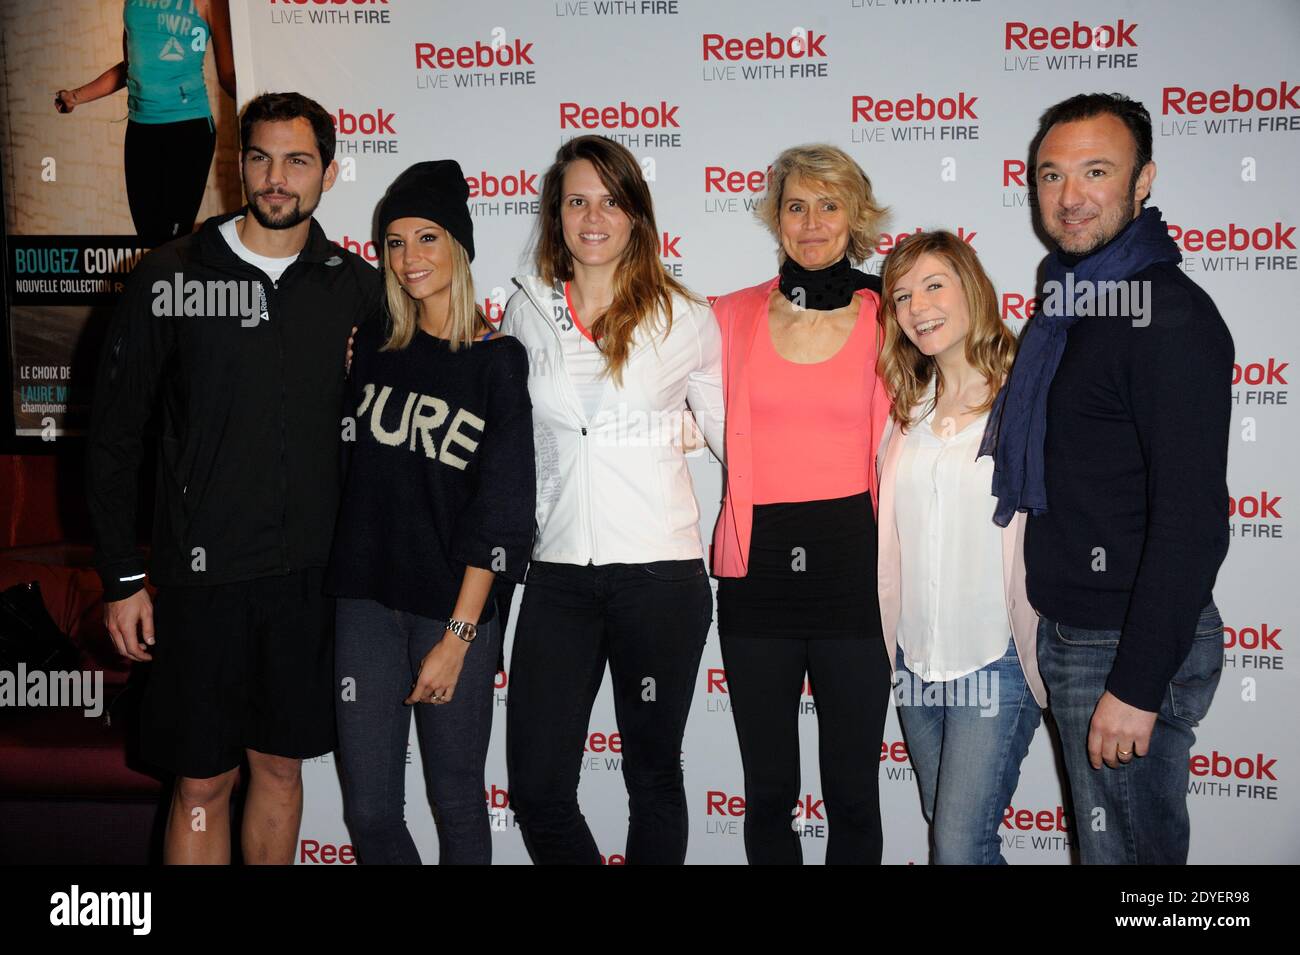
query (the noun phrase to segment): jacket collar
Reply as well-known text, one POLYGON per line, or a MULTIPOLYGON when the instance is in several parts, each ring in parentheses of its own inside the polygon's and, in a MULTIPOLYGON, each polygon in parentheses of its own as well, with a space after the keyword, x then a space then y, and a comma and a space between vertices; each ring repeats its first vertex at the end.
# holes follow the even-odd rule
POLYGON ((549 308, 552 304, 560 299, 554 288, 546 284, 541 277, 532 275, 513 276, 513 281, 517 287, 527 295, 539 309, 549 308))
POLYGON ((514 276, 512 280, 528 299, 556 340, 558 346, 560 340, 558 329, 553 325, 561 313, 566 304, 553 288, 547 284, 537 275, 514 276))
MULTIPOLYGON (((539 275, 521 275, 511 278, 515 285, 526 295, 556 338, 557 343, 560 339, 560 331, 556 324, 569 306, 562 291, 546 283, 539 275)), ((661 316, 654 321, 642 324, 634 334, 629 355, 629 361, 642 349, 648 347, 653 348, 664 327, 661 316)))
MULTIPOLYGON (((248 206, 234 212, 207 218, 197 233, 198 258, 205 264, 216 266, 223 265, 242 264, 243 260, 236 255, 220 232, 221 225, 238 217, 248 215, 248 206)), ((342 257, 338 249, 326 236, 318 221, 313 216, 310 220, 307 242, 298 257, 298 261, 322 263, 329 265, 341 265, 342 257)))

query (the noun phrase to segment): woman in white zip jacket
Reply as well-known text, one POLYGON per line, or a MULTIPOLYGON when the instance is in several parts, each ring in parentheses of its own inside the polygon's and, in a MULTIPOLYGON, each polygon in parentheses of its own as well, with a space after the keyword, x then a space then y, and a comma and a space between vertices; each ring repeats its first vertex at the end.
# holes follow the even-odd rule
POLYGON ((529 351, 537 475, 537 534, 511 653, 507 732, 510 802, 535 863, 599 863, 603 860, 577 804, 577 788, 591 709, 608 660, 629 800, 628 863, 683 863, 689 826, 679 753, 698 667, 712 618, 712 591, 703 560, 699 516, 684 449, 698 427, 718 458, 722 454, 723 412, 720 333, 714 315, 662 269, 651 197, 637 161, 627 149, 603 137, 583 136, 565 143, 544 178, 535 260, 539 277, 520 277, 500 326, 529 351))

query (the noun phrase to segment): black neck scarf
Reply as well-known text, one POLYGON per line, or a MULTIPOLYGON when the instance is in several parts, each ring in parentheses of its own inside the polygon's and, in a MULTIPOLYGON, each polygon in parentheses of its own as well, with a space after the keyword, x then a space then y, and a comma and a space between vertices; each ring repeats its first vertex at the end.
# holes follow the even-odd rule
POLYGON ((872 286, 872 277, 852 267, 847 257, 828 267, 820 270, 807 270, 788 257, 781 268, 779 285, 781 293, 797 307, 814 310, 827 311, 844 307, 850 303, 856 291, 872 286))

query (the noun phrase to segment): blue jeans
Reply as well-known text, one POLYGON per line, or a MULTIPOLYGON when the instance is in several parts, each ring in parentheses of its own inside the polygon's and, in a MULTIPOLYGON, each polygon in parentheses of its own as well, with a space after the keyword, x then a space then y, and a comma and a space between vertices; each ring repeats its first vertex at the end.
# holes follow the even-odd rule
POLYGON ((1002 657, 971 674, 943 683, 926 682, 906 668, 901 646, 897 652, 895 691, 900 722, 921 795, 923 812, 932 829, 934 864, 1003 864, 999 827, 1018 783, 1021 765, 1041 718, 1041 710, 1027 686, 1013 640, 1002 657))
POLYGON ((1186 801, 1190 753, 1195 737, 1192 730, 1207 713, 1219 681, 1223 662, 1222 621, 1213 601, 1201 613, 1189 654, 1171 681, 1160 706, 1147 753, 1115 768, 1092 769, 1088 756, 1087 741, 1091 720, 1116 656, 1121 631, 1090 630, 1071 627, 1041 617, 1038 634, 1038 664, 1049 693, 1049 705, 1059 729, 1073 803, 1074 838, 1083 864, 1186 864, 1190 831, 1186 801))
POLYGON ((444 637, 446 622, 391 609, 372 600, 338 598, 336 616, 335 657, 336 688, 347 678, 355 680, 353 698, 344 697, 335 705, 338 734, 337 758, 341 776, 345 819, 361 864, 420 864, 420 858, 404 819, 406 767, 410 721, 414 713, 428 793, 433 803, 438 834, 440 864, 488 864, 491 860, 491 832, 484 792, 484 770, 492 720, 494 681, 501 638, 497 617, 481 626, 468 651, 450 703, 405 705, 426 653, 444 637))

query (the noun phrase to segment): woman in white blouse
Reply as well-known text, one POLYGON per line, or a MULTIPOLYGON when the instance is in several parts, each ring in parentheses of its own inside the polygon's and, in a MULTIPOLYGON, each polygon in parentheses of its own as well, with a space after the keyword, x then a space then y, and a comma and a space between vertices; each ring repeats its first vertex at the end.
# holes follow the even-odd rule
POLYGON ((969 244, 945 230, 911 236, 890 253, 883 274, 885 340, 879 369, 891 399, 891 426, 881 446, 879 593, 886 649, 895 665, 898 711, 932 837, 935 864, 1002 864, 998 827, 1018 783, 1020 767, 1041 717, 1045 694, 1036 663, 1036 616, 1024 592, 1023 514, 1003 530, 993 523, 992 459, 976 458, 988 412, 1014 360, 1016 341, 999 317, 994 289, 969 244))

